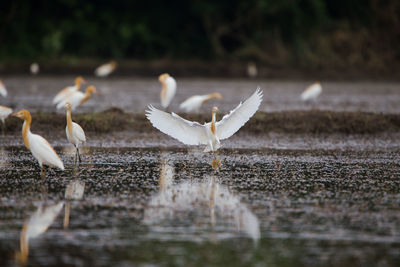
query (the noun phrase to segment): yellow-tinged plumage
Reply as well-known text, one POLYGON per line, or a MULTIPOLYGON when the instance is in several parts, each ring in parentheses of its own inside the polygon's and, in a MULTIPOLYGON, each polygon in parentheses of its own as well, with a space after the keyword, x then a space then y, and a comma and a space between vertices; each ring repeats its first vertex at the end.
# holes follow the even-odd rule
POLYGON ((24 120, 22 131, 22 135, 24 142, 25 146, 30 150, 33 156, 37 159, 43 175, 44 165, 46 165, 59 168, 59 169, 64 170, 64 166, 62 162, 53 148, 48 142, 48 141, 39 135, 31 133, 30 128, 32 119, 28 110, 22 110, 18 112, 11 115, 18 117, 24 120))

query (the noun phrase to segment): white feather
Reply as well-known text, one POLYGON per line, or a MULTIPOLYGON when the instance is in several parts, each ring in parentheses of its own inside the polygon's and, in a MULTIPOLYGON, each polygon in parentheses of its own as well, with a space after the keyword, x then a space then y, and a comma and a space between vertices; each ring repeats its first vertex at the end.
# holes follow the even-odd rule
POLYGON ((161 103, 164 108, 168 107, 172 100, 175 95, 176 91, 176 87, 177 87, 175 79, 172 77, 170 76, 165 79, 166 92, 165 99, 161 98, 161 103))
POLYGON ((322 88, 319 82, 313 84, 307 88, 305 90, 301 95, 301 99, 304 101, 312 100, 316 100, 319 95, 320 95, 322 91, 322 88))
POLYGON ((86 142, 86 139, 85 134, 83 130, 80 125, 74 122, 72 122, 72 136, 70 135, 68 130, 68 126, 66 126, 66 132, 67 138, 69 141, 71 143, 76 147, 85 142, 86 142))
POLYGON ((57 104, 58 103, 69 96, 70 95, 75 92, 78 91, 78 87, 76 85, 74 86, 70 86, 65 88, 58 93, 53 99, 53 104, 57 104))
POLYGON ((217 135, 220 140, 226 139, 230 137, 240 129, 255 113, 258 109, 262 101, 263 94, 258 87, 254 94, 242 104, 241 103, 233 110, 228 114, 223 117, 221 121, 217 122, 216 125, 217 135))
POLYGON ((57 167, 61 169, 62 170, 64 170, 64 166, 57 154, 49 143, 44 138, 39 135, 35 134, 32 134, 29 130, 28 132, 28 137, 30 148, 30 150, 32 154, 38 161, 40 166, 45 165, 57 167))
POLYGON ((185 144, 190 145, 194 145, 207 144, 207 136, 205 127, 197 122, 192 122, 184 119, 174 113, 169 114, 163 111, 157 109, 150 105, 148 110, 146 112, 146 117, 148 118, 155 128, 159 129, 162 132, 180 141, 185 144))
POLYGON ((179 108, 183 110, 186 112, 198 112, 202 105, 204 101, 205 100, 210 96, 208 95, 195 95, 190 97, 180 104, 179 108))
POLYGON ((65 107, 66 102, 70 102, 71 106, 71 110, 75 110, 80 104, 80 103, 85 96, 85 95, 83 92, 79 91, 75 91, 59 102, 56 107, 57 109, 61 109, 65 107))
POLYGON ((3 95, 1 96, 6 97, 8 93, 7 94, 7 90, 5 86, 1 80, 0 82, 0 95, 3 95))
POLYGON ((0 106, 0 120, 4 123, 6 118, 12 113, 12 109, 4 106, 0 106))
POLYGON ((114 71, 115 67, 114 65, 110 63, 105 63, 107 64, 100 65, 95 71, 95 75, 99 77, 105 77, 112 73, 114 71))

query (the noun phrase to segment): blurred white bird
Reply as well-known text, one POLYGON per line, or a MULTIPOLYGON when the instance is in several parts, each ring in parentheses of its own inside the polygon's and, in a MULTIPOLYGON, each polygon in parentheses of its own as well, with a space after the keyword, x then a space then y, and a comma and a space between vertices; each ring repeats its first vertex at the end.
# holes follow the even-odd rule
POLYGON ((35 62, 31 64, 30 67, 30 71, 33 75, 37 75, 39 73, 40 69, 39 64, 35 62))
POLYGON ((22 135, 25 146, 30 150, 32 154, 38 161, 39 165, 41 168, 41 175, 43 179, 45 175, 45 170, 43 165, 46 165, 56 167, 64 171, 64 166, 62 162, 57 154, 54 150, 52 146, 48 142, 48 141, 39 135, 31 133, 30 128, 32 120, 30 112, 26 110, 22 110, 18 112, 11 115, 17 117, 18 117, 24 120, 22 131, 22 135))
POLYGON ((65 107, 65 105, 68 101, 71 105, 71 109, 74 110, 80 105, 84 104, 86 101, 90 99, 92 93, 98 94, 97 93, 97 89, 93 86, 89 86, 84 93, 80 91, 76 91, 72 93, 58 103, 56 107, 58 109, 65 107))
POLYGON ((167 108, 175 95, 176 91, 176 87, 177 87, 175 79, 168 74, 164 73, 159 76, 159 80, 162 85, 161 93, 160 94, 161 100, 161 104, 163 108, 167 108))
POLYGON ((186 112, 199 112, 200 109, 203 104, 210 100, 214 98, 218 99, 222 99, 222 97, 220 93, 211 93, 213 94, 201 95, 195 95, 190 97, 180 104, 180 109, 182 109, 186 112))
POLYGON ((29 253, 29 239, 36 238, 42 234, 47 231, 48 227, 53 223, 57 216, 60 212, 65 202, 60 202, 53 205, 47 206, 40 204, 39 208, 35 212, 30 218, 28 222, 24 224, 20 236, 20 251, 17 255, 17 259, 24 267, 27 260, 29 253))
POLYGON ((60 91, 53 99, 53 104, 57 104, 58 103, 69 96, 71 94, 81 89, 81 84, 87 82, 80 76, 78 76, 75 80, 75 84, 76 85, 67 87, 60 91))
POLYGON ((106 77, 112 73, 115 69, 117 65, 118 64, 114 61, 111 61, 108 63, 103 64, 96 68, 95 73, 96 76, 101 77, 106 77))
POLYGON ((214 107, 212 111, 212 121, 203 125, 199 124, 200 123, 186 120, 174 113, 170 114, 157 109, 150 105, 148 110, 146 110, 146 116, 154 126, 162 132, 188 145, 207 145, 204 152, 215 151, 220 148, 220 140, 227 139, 239 130, 255 113, 258 109, 262 100, 262 93, 258 87, 254 94, 248 99, 244 103, 240 103, 236 108, 226 115, 220 121, 216 122, 216 113, 218 108, 214 107))
POLYGON ((258 73, 258 70, 256 64, 253 62, 249 62, 247 66, 247 73, 250 78, 254 78, 257 77, 258 73))
POLYGON ((79 145, 87 141, 86 140, 85 134, 84 132, 80 125, 72 121, 71 109, 71 105, 68 101, 65 105, 66 113, 67 126, 66 127, 66 135, 69 142, 75 146, 76 150, 75 162, 79 161, 80 162, 81 162, 81 158, 79 152, 79 145))
POLYGON ((7 107, 3 106, 0 105, 0 118, 3 124, 5 123, 5 119, 12 113, 12 109, 7 107))
POLYGON ((7 90, 3 82, 0 80, 0 95, 3 95, 1 96, 6 97, 7 95, 7 90))
POLYGON ((315 82, 315 83, 306 88, 302 94, 301 93, 301 98, 303 101, 307 101, 311 100, 316 101, 317 97, 321 94, 322 90, 322 88, 319 82, 315 82))

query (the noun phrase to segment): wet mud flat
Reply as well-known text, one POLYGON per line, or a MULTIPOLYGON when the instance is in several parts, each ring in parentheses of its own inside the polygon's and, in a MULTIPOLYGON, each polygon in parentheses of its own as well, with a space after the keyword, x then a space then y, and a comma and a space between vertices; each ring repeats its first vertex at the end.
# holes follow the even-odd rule
POLYGON ((24 148, 18 132, 8 134, 1 140, 0 183, 0 266, 18 265, 24 250, 21 241, 22 234, 39 211, 54 210, 53 220, 46 231, 29 239, 29 254, 26 259, 27 265, 91 265, 102 266, 149 265, 261 265, 292 266, 333 265, 338 266, 373 265, 396 266, 400 261, 400 136, 394 132, 346 135, 342 133, 316 134, 269 133, 257 136, 246 130, 223 143, 224 147, 217 155, 222 165, 218 172, 212 168, 213 155, 202 153, 202 148, 188 148, 161 134, 143 135, 129 131, 114 133, 112 138, 105 133, 96 136, 89 131, 92 140, 82 149, 83 161, 79 168, 73 166, 73 151, 61 135, 50 135, 50 140, 66 165, 66 171, 49 170, 46 180, 41 182, 39 168, 29 152, 24 148))

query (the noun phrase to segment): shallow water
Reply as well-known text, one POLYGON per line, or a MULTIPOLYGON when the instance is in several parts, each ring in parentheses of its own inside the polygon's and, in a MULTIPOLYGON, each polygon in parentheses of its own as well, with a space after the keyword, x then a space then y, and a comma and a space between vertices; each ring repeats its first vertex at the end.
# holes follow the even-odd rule
MULTIPOLYGON (((362 81, 344 82, 322 81, 323 91, 317 103, 301 103, 300 98, 301 92, 314 81, 244 80, 182 78, 176 77, 178 86, 176 96, 170 106, 170 110, 177 111, 180 103, 190 96, 197 94, 206 94, 216 91, 221 93, 225 98, 220 101, 211 101, 202 108, 201 112, 210 112, 212 105, 217 104, 222 112, 226 112, 236 107, 238 103, 251 95, 259 85, 264 92, 264 100, 260 108, 261 111, 303 110, 315 109, 341 111, 362 111, 392 113, 400 113, 400 82, 380 82, 362 81)), ((85 77, 89 84, 94 84, 100 93, 80 108, 78 112, 102 111, 114 106, 130 112, 143 112, 149 103, 159 107, 160 89, 161 87, 155 75, 154 79, 136 78, 122 78, 101 79, 90 77, 85 77)), ((27 76, 7 76, 2 78, 9 91, 9 97, 1 100, 0 104, 10 106, 18 110, 24 108, 34 111, 50 112, 56 110, 52 104, 52 99, 58 91, 73 84, 74 76, 41 76, 37 77, 27 76)))
POLYGON ((32 217, 55 217, 46 232, 30 230, 28 263, 34 265, 110 265, 117 266, 133 264, 188 265, 230 265, 268 264, 281 266, 294 265, 395 265, 400 259, 400 177, 399 148, 394 148, 390 151, 374 146, 368 150, 316 149, 252 149, 225 148, 218 155, 222 165, 218 172, 211 167, 212 155, 201 153, 201 149, 188 149, 180 147, 144 148, 87 147, 83 149, 83 162, 78 169, 74 168, 72 150, 67 147, 56 147, 66 165, 66 171, 50 170, 46 180, 42 183, 37 165, 28 151, 20 146, 4 146, 1 151, 0 188, 1 192, 0 237, 1 265, 15 265, 18 261, 14 259, 21 251, 20 239, 23 226, 33 222, 32 217), (63 228, 67 216, 68 226, 63 228), (42 213, 49 209, 47 216, 42 213))

